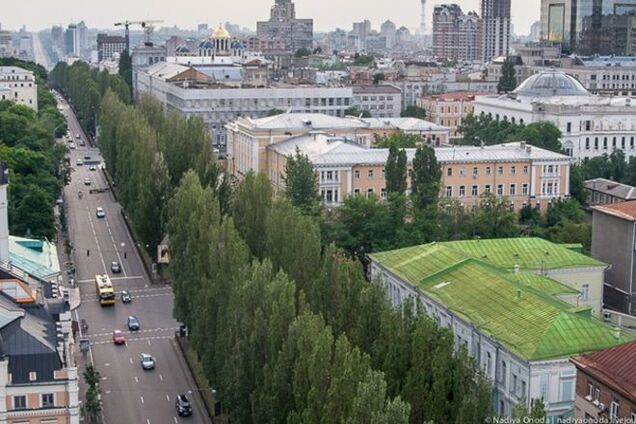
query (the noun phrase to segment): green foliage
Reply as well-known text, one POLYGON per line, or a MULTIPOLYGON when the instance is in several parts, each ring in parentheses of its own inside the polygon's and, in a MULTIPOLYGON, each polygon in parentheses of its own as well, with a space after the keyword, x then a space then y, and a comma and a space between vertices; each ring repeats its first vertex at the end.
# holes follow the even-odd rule
POLYGON ((124 50, 120 55, 119 64, 119 74, 125 83, 128 87, 128 92, 132 95, 133 86, 132 85, 132 76, 133 78, 132 69, 132 58, 128 50, 124 50))
POLYGON ((406 148, 415 148, 423 141, 421 136, 416 134, 405 133, 401 131, 394 133, 387 136, 379 137, 376 136, 375 147, 380 148, 389 148, 392 146, 403 149, 406 148))
POLYGON ((311 162, 307 156, 301 153, 297 147, 295 155, 288 157, 285 168, 285 175, 283 178, 285 185, 285 192, 292 205, 299 208, 306 214, 315 214, 320 205, 319 202, 317 178, 311 162))
POLYGON ((373 67, 375 64, 375 57, 371 55, 367 55, 356 53, 354 57, 354 60, 353 65, 356 66, 360 66, 373 67))
POLYGON ((517 231, 517 215, 511 210, 509 200, 505 197, 497 197, 492 193, 486 192, 480 195, 479 206, 474 217, 474 225, 475 233, 483 238, 504 238, 516 236, 517 231))
POLYGON ((361 109, 357 106, 353 106, 348 108, 344 111, 346 117, 347 116, 353 116, 357 117, 368 118, 372 117, 371 112, 365 109, 361 109))
POLYGON ((546 419, 547 416, 545 410, 545 406, 541 398, 532 399, 531 406, 529 409, 528 407, 526 398, 521 398, 518 402, 512 409, 512 418, 519 421, 517 422, 541 422, 546 419))
POLYGON ((271 212, 272 204, 272 190, 270 182, 265 175, 261 173, 255 176, 253 172, 249 172, 234 193, 233 208, 233 218, 240 235, 245 241, 254 256, 262 260, 265 256, 266 250, 266 240, 263 236, 263 229, 266 228, 268 216, 271 212))
POLYGON ((440 189, 441 179, 441 168, 437 161, 434 150, 430 147, 424 145, 417 148, 413 162, 413 171, 411 175, 411 196, 414 204, 418 209, 422 210, 437 204, 440 189))
POLYGON ((298 49, 295 53, 295 57, 297 57, 297 58, 309 56, 311 53, 312 52, 308 49, 303 47, 303 48, 298 49))
POLYGON ((373 83, 376 85, 378 85, 380 81, 384 81, 385 79, 385 74, 381 72, 377 72, 379 73, 375 73, 373 77, 373 83))
POLYGON ((497 87, 497 91, 500 93, 506 93, 512 91, 516 88, 517 84, 516 77, 516 72, 512 61, 508 56, 502 65, 501 74, 497 87))
POLYGON ((279 109, 273 108, 274 109, 270 109, 267 113, 266 116, 274 116, 279 115, 284 113, 284 111, 279 109))
POLYGON ((411 117, 420 119, 424 119, 426 116, 426 112, 424 108, 414 105, 409 105, 403 110, 402 111, 400 115, 402 117, 411 117))
POLYGON ((85 406, 88 418, 90 422, 97 422, 98 415, 101 410, 101 403, 99 399, 99 388, 100 374, 92 365, 88 365, 83 373, 84 379, 88 387, 86 394, 85 406))
POLYGON ((586 203, 587 199, 587 193, 585 189, 585 185, 584 170, 582 165, 578 164, 572 164, 570 167, 570 176, 569 180, 570 186, 570 195, 575 199, 582 205, 586 203))
POLYGON ((387 161, 385 167, 386 190, 389 195, 394 193, 399 194, 405 193, 407 186, 407 155, 405 150, 403 149, 398 150, 395 144, 391 144, 387 161))

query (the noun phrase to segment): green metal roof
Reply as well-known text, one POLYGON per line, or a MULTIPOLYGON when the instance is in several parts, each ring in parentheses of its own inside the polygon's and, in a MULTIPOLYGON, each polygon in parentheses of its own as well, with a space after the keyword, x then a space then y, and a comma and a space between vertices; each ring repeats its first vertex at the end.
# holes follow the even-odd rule
MULTIPOLYGON (((465 249, 456 249, 457 242, 445 242, 412 247, 369 255, 373 260, 444 305, 454 313, 508 347, 513 352, 523 358, 532 361, 568 357, 606 348, 631 340, 628 335, 622 335, 617 339, 614 333, 614 328, 590 316, 588 308, 577 308, 553 297, 560 294, 575 294, 575 290, 545 277, 512 272, 497 268, 485 258, 469 258, 465 249)), ((578 263, 584 263, 583 258, 577 258, 578 263)), ((551 252, 559 251, 555 247, 551 252)))
POLYGON ((9 236, 9 257, 12 264, 32 276, 40 279, 45 280, 55 277, 60 273, 60 268, 59 261, 55 244, 38 240, 28 239, 15 236, 9 236))

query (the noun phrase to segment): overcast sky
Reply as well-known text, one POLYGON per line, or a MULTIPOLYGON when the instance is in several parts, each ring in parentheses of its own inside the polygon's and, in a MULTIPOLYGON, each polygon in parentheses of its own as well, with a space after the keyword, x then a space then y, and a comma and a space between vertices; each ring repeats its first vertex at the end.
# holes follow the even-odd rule
MULTIPOLYGON (((185 1, 163 0, 24 0, 12 1, 6 0, 7 4, 2 9, 0 20, 3 29, 18 29, 24 24, 30 30, 39 30, 55 24, 64 24, 84 20, 89 27, 110 28, 113 22, 122 20, 163 19, 166 26, 176 25, 183 28, 195 28, 197 23, 208 23, 212 25, 227 21, 255 29, 257 20, 267 19, 273 0, 189 0, 185 1)), ((295 0, 297 16, 301 18, 314 18, 315 31, 330 31, 336 27, 350 30, 352 22, 368 18, 376 29, 386 18, 411 29, 419 27, 420 8, 418 0, 295 0)), ((539 18, 540 0, 512 0, 512 20, 516 34, 528 34, 530 25, 539 18)), ((430 27, 432 9, 435 4, 456 2, 466 11, 471 10, 479 11, 479 0, 463 0, 437 1, 427 0, 427 13, 430 27)))

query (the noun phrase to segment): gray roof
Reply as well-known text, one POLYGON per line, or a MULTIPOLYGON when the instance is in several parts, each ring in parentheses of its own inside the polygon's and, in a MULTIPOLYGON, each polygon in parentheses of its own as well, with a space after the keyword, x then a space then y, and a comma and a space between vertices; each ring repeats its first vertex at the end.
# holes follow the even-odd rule
POLYGON ((592 96, 583 86, 580 82, 573 77, 562 72, 554 71, 544 71, 531 76, 519 85, 513 92, 519 96, 534 97, 571 96, 592 96))
POLYGON ((585 188, 625 200, 632 200, 636 199, 636 187, 620 183, 610 180, 602 178, 597 178, 585 181, 585 188))
POLYGON ((324 129, 347 128, 363 128, 368 127, 366 123, 356 119, 335 117, 330 115, 317 113, 282 113, 282 114, 256 119, 246 118, 242 118, 241 121, 254 129, 269 130, 279 130, 305 128, 310 129, 324 129))
POLYGON ((214 78, 217 81, 241 81, 243 77, 242 69, 240 67, 228 66, 195 66, 194 69, 209 76, 214 78))
POLYGON ((366 122, 371 129, 380 128, 396 128, 406 132, 433 131, 451 131, 448 127, 441 126, 425 120, 411 117, 388 117, 384 118, 361 118, 361 121, 366 122))

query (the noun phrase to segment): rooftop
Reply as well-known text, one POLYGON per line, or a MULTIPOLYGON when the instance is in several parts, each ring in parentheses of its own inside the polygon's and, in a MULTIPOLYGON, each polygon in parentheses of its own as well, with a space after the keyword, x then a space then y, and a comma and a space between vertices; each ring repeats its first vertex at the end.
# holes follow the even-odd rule
POLYGON ((533 97, 571 96, 592 96, 583 86, 580 82, 573 77, 562 72, 556 71, 546 71, 535 74, 529 77, 512 92, 518 96, 533 97))
POLYGON ((591 190, 599 192, 626 200, 636 199, 636 187, 610 180, 602 178, 597 178, 585 181, 585 188, 591 190))
POLYGON ((490 95, 493 93, 479 92, 475 92, 461 91, 459 92, 451 92, 437 95, 433 95, 423 98, 427 99, 449 101, 458 101, 462 100, 467 101, 474 100, 475 96, 490 95))
POLYGON ((400 94, 401 90, 397 87, 390 85, 372 85, 353 85, 353 94, 372 94, 376 93, 381 94, 400 94))
POLYGON ((30 275, 41 280, 46 281, 56 277, 60 272, 60 265, 55 244, 45 241, 29 239, 15 236, 9 236, 9 252, 10 260, 13 265, 26 272, 30 275))
POLYGON ((563 358, 607 348, 631 340, 624 334, 617 338, 613 328, 590 316, 588 308, 577 308, 558 299, 555 295, 572 294, 572 289, 546 277, 521 272, 516 273, 495 267, 492 262, 470 255, 455 242, 430 244, 371 254, 372 260, 437 301, 484 333, 507 346, 509 350, 529 361, 563 358))
POLYGON ((625 343, 625 344, 593 353, 581 357, 573 358, 571 360, 579 369, 595 378, 605 382, 616 390, 621 392, 633 402, 636 402, 636 368, 634 365, 636 362, 636 342, 625 343))
POLYGON ((632 200, 624 202, 611 204, 595 206, 592 209, 596 211, 610 215, 629 221, 636 221, 636 200, 632 200))

